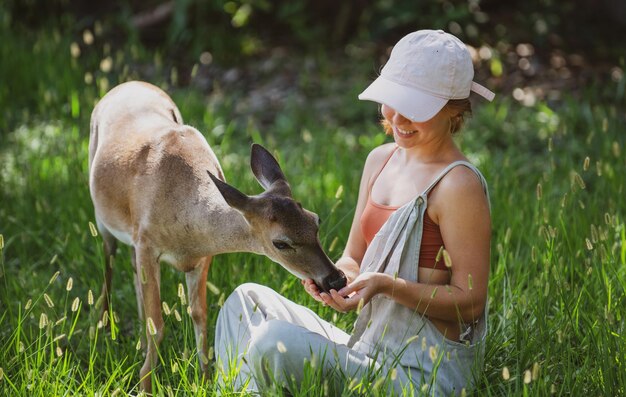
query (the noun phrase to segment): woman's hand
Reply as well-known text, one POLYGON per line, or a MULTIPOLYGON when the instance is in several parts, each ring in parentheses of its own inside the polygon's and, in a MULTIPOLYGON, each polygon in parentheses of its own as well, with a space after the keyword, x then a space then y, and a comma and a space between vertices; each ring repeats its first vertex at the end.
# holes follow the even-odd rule
POLYGON ((391 280, 389 276, 382 273, 367 272, 358 275, 350 284, 338 291, 333 289, 328 293, 318 291, 318 295, 323 303, 328 305, 338 311, 342 312, 346 312, 354 310, 365 305, 376 295, 383 292, 391 280))
MULTIPOLYGON (((359 274, 359 268, 357 263, 351 258, 347 257, 343 257, 335 263, 337 268, 341 270, 344 274, 347 280, 347 284, 350 284, 352 280, 356 278, 359 274)), ((310 295, 317 301, 321 303, 325 304, 320 295, 321 292, 319 288, 311 278, 300 280, 306 292, 310 295)))
POLYGON ((320 291, 319 289, 313 280, 309 278, 310 279, 305 279, 301 280, 302 284, 303 285, 306 292, 310 295, 317 301, 323 303, 325 303, 324 302, 320 296, 320 291))

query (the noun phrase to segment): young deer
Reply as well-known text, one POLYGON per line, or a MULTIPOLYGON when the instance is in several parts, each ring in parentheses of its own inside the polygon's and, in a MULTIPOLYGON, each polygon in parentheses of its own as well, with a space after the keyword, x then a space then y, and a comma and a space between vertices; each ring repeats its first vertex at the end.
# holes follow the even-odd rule
POLYGON ((334 265, 321 248, 318 236, 319 217, 292 199, 289 184, 275 159, 260 145, 253 145, 251 152, 251 169, 265 191, 257 196, 247 196, 226 183, 218 160, 203 136, 194 128, 183 124, 179 110, 167 94, 157 87, 141 82, 128 82, 118 86, 104 96, 92 112, 89 151, 89 184, 98 228, 103 238, 107 261, 103 289, 103 311, 108 310, 112 271, 110 260, 115 253, 117 240, 132 246, 132 259, 139 317, 146 320, 147 347, 145 363, 140 371, 141 385, 144 390, 151 391, 151 372, 157 361, 157 347, 163 335, 160 293, 160 262, 165 261, 185 273, 188 293, 201 367, 206 372, 208 366, 206 334, 206 279, 212 255, 231 252, 250 252, 264 254, 300 278, 312 278, 323 290, 338 289, 345 285, 345 276, 334 265))

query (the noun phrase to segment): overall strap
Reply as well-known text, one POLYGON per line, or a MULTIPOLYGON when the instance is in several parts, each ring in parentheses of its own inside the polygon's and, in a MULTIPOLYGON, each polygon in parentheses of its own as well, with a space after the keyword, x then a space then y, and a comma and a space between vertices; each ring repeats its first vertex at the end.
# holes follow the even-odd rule
POLYGON ((474 172, 477 175, 489 202, 489 197, 487 185, 486 181, 483 176, 480 172, 475 166, 468 162, 463 160, 459 160, 461 161, 456 161, 448 165, 431 183, 424 191, 421 196, 427 196, 429 193, 446 174, 454 168, 460 165, 464 166, 468 168, 474 172))

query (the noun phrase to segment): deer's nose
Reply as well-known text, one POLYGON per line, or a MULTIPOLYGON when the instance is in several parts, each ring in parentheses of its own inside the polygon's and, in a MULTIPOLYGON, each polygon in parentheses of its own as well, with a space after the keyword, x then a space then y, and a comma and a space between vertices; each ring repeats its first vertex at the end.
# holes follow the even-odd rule
POLYGON ((322 281, 322 288, 327 292, 332 289, 339 290, 345 286, 347 282, 345 275, 340 269, 335 273, 333 273, 326 277, 322 281))

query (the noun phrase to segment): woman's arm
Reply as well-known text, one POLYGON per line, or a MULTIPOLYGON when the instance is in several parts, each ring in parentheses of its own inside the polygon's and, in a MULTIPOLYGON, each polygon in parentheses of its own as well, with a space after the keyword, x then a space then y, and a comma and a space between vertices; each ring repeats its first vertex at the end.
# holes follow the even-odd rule
POLYGON ((487 199, 480 183, 472 171, 463 167, 457 167, 446 176, 432 193, 430 200, 435 204, 429 212, 435 215, 433 220, 438 221, 446 249, 449 255, 451 264, 451 277, 449 285, 436 285, 412 282, 380 273, 362 274, 350 284, 339 292, 333 291, 329 294, 321 294, 321 300, 340 311, 354 310, 362 299, 366 304, 375 294, 382 293, 400 303, 430 317, 447 321, 455 321, 460 319, 464 322, 470 322, 478 318, 483 311, 486 303, 489 266, 491 223, 487 199), (351 297, 343 298, 355 292, 351 297))
MULTIPOLYGON (((348 284, 352 282, 358 275, 360 270, 360 265, 367 248, 367 244, 362 234, 360 220, 368 198, 370 181, 374 173, 379 169, 395 147, 395 144, 385 144, 372 150, 367 157, 361 177, 357 203, 347 243, 341 258, 336 261, 335 265, 346 274, 348 284)), ((302 282, 307 292, 313 296, 316 300, 321 301, 318 288, 312 280, 303 280, 302 282)))

